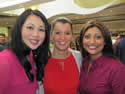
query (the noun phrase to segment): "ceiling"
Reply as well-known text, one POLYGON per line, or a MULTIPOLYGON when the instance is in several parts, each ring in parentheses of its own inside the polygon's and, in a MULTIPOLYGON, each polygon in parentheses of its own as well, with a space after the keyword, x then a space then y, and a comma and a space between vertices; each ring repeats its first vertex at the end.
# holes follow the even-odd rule
POLYGON ((0 0, 0 4, 4 5, 2 6, 0 6, 0 15, 6 15, 11 16, 18 15, 24 11, 25 9, 26 8, 30 6, 43 4, 46 3, 53 1, 55 0, 0 0))
POLYGON ((113 5, 114 4, 117 4, 123 2, 125 2, 125 0, 74 0, 75 3, 79 6, 85 8, 83 7, 88 8, 93 8, 97 7, 102 6, 111 2, 114 1, 113 5))
POLYGON ((19 15, 25 10, 25 8, 29 7, 30 6, 36 5, 38 6, 37 8, 44 13, 47 18, 49 18, 55 15, 60 14, 70 13, 81 14, 90 14, 98 12, 114 4, 119 4, 117 3, 125 2, 125 0, 0 0, 0 5, 1 3, 0 10, 0 15, 14 16, 19 15))
MULTIPOLYGON (((31 0, 32 1, 25 2, 23 3, 10 6, 5 6, 7 7, 0 8, 0 26, 7 27, 11 29, 14 23, 15 25, 17 15, 18 15, 22 12, 28 7, 33 5, 37 5, 37 8, 44 13, 47 17, 49 22, 50 22, 57 17, 63 16, 69 18, 70 18, 73 23, 73 29, 76 36, 79 32, 81 28, 88 20, 93 19, 98 19, 104 22, 106 26, 111 30, 109 31, 125 31, 125 10, 124 12, 125 6, 125 1, 123 0, 118 3, 119 0, 113 0, 109 3, 108 1, 108 5, 106 2, 102 4, 99 6, 94 3, 93 6, 95 8, 92 8, 92 4, 91 3, 90 5, 90 0, 85 0, 88 1, 89 1, 88 4, 83 7, 79 7, 81 6, 77 4, 78 2, 74 6, 73 1, 75 2, 75 0, 31 0), (117 6, 116 4, 117 2, 117 6)), ((3 6, 3 3, 1 2, 9 1, 13 1, 14 3, 14 0, 0 0, 0 2, 3 6)), ((102 1, 104 0, 99 0, 102 1)), ((22 1, 24 0, 20 0, 22 1)), ((96 1, 98 0, 94 0, 96 1)), ((11 33, 10 31, 9 33, 11 33)))

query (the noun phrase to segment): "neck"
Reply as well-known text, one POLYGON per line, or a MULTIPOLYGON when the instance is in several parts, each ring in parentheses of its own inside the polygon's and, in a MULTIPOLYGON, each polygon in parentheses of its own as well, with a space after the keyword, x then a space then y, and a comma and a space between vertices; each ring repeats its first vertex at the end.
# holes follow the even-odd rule
POLYGON ((88 71, 88 73, 92 65, 93 61, 95 61, 98 57, 102 56, 102 52, 101 54, 95 55, 90 55, 89 60, 88 71))
POLYGON ((62 50, 62 51, 55 48, 54 48, 52 53, 52 57, 59 59, 64 59, 70 56, 70 53, 67 48, 67 50, 62 50))
POLYGON ((94 55, 90 55, 90 61, 92 62, 96 60, 98 58, 103 55, 101 52, 100 54, 94 55))

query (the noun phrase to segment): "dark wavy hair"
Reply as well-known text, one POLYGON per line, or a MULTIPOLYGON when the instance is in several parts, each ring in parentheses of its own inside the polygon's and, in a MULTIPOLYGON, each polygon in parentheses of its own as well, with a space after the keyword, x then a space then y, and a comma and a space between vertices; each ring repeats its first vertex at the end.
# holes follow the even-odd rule
POLYGON ((83 38, 87 30, 91 28, 96 27, 100 30, 104 38, 104 43, 105 41, 104 47, 102 51, 103 55, 106 56, 110 57, 114 57, 113 49, 112 42, 109 30, 99 21, 97 20, 90 20, 90 22, 89 20, 81 30, 80 34, 80 38, 79 42, 80 46, 80 50, 83 57, 87 56, 90 54, 84 49, 83 44, 83 38))
POLYGON ((34 81, 34 76, 31 71, 32 68, 30 63, 27 58, 27 55, 29 55, 31 51, 31 49, 23 42, 21 34, 22 27, 25 22, 29 16, 29 15, 33 15, 32 14, 41 18, 45 25, 45 39, 43 43, 35 50, 32 50, 33 58, 35 62, 36 66, 36 76, 38 81, 42 81, 42 79, 44 75, 44 68, 48 61, 49 55, 52 55, 50 54, 49 45, 49 41, 50 27, 46 18, 40 11, 36 10, 33 10, 30 9, 26 10, 17 18, 16 23, 12 29, 12 38, 10 42, 8 43, 8 47, 12 49, 12 50, 16 55, 19 60, 21 65, 23 66, 28 78, 29 78, 30 81, 34 81))

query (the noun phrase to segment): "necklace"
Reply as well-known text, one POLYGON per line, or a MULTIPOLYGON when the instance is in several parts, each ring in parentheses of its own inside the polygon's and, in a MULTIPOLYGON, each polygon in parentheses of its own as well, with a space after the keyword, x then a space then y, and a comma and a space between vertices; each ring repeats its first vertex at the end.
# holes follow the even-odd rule
POLYGON ((52 57, 60 60, 58 61, 59 65, 62 67, 62 71, 64 71, 64 68, 65 64, 64 66, 65 61, 64 63, 65 59, 66 59, 70 56, 70 52, 68 51, 64 51, 66 52, 61 53, 57 51, 58 52, 54 51, 52 54, 52 57))
POLYGON ((59 63, 62 67, 62 71, 64 71, 64 62, 59 62, 59 63))

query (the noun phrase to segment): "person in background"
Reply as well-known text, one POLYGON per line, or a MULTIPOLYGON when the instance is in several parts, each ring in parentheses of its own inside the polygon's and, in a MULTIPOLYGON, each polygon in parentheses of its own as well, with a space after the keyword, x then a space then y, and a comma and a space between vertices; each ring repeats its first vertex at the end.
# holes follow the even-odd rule
POLYGON ((37 10, 33 10, 30 9, 26 10, 17 18, 16 23, 13 28, 12 31, 11 41, 8 44, 8 48, 4 50, 0 53, 0 94, 36 94, 39 88, 37 81, 42 81, 44 74, 44 68, 48 60, 49 46, 49 26, 47 20, 43 14, 39 11, 37 10))
POLYGON ((0 52, 4 49, 5 41, 5 36, 6 38, 5 34, 1 33, 0 34, 0 52))
POLYGON ((4 46, 2 45, 0 45, 0 53, 4 48, 4 46))
POLYGON ((113 53, 112 41, 110 35, 110 33, 106 27, 99 21, 95 20, 91 20, 82 28, 80 38, 80 45, 81 53, 84 59, 83 59, 81 71, 80 76, 80 83, 79 88, 80 94, 125 94, 125 67, 120 61, 116 59, 113 53))
POLYGON ((51 27, 51 37, 53 44, 53 46, 52 57, 49 59, 44 71, 45 71, 44 80, 43 79, 44 94, 77 94, 78 90, 79 82, 79 72, 81 64, 81 56, 80 52, 70 49, 70 44, 72 41, 73 37, 72 26, 72 22, 67 18, 63 17, 59 17, 52 22, 51 27))
MULTIPOLYGON (((119 58, 120 60, 120 54, 119 50, 121 49, 119 49, 120 39, 121 41, 124 37, 125 36, 121 34, 120 33, 119 38, 118 37, 116 41, 113 45, 113 48, 115 56, 119 58)), ((124 51, 123 50, 123 52, 124 52, 124 51)))
POLYGON ((75 40, 75 49, 79 51, 80 51, 79 42, 79 38, 81 37, 77 36, 75 40))
POLYGON ((116 44, 114 43, 118 40, 116 39, 120 39, 118 38, 120 37, 118 32, 112 32, 111 35, 112 40, 112 44, 116 44))
POLYGON ((116 46, 118 46, 117 49, 117 53, 116 53, 122 63, 125 64, 125 37, 123 37, 123 39, 122 37, 120 41, 119 39, 119 44, 116 46))
POLYGON ((5 38, 6 38, 5 34, 1 33, 0 34, 0 44, 4 45, 5 43, 5 38))

